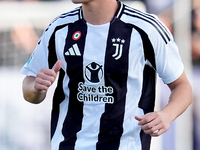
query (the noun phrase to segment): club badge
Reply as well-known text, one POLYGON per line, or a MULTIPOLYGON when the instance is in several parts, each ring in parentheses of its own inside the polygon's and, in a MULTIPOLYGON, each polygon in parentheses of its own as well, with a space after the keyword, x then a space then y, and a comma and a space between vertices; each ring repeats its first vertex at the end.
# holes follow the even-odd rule
POLYGON ((73 40, 78 40, 81 36, 81 32, 80 31, 76 31, 73 35, 73 37, 72 35, 73 40))

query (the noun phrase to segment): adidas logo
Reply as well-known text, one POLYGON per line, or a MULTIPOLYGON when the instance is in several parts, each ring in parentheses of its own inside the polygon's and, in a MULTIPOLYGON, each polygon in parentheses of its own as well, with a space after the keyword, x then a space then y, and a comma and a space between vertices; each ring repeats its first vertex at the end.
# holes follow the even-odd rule
POLYGON ((74 44, 71 48, 70 47, 66 53, 65 51, 65 55, 68 56, 81 56, 81 54, 77 44, 74 44))

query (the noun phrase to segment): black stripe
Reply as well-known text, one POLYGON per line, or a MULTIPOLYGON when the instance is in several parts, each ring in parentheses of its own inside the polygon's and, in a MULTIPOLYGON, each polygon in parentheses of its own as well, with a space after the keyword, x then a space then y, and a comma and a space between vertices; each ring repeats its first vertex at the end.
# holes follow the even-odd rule
MULTIPOLYGON (((153 47, 149 39, 147 34, 142 30, 139 28, 135 26, 133 27, 140 33, 143 43, 143 47, 145 59, 149 61, 153 67, 153 68, 148 65, 145 65, 143 73, 143 80, 142 93, 140 99, 139 104, 138 104, 141 109, 143 109, 144 113, 146 114, 146 113, 154 111, 155 99, 156 80, 156 71, 155 56, 153 47)), ((151 137, 149 134, 145 134, 142 130, 140 134, 140 135, 142 147, 142 150, 149 150, 150 148, 151 137)))
MULTIPOLYGON (((56 27, 53 33, 50 38, 48 48, 49 52, 48 61, 50 70, 51 69, 52 69, 55 64, 57 61, 56 47, 54 46, 56 46, 55 43, 55 34, 58 30, 63 28, 67 26, 69 24, 63 24, 65 25, 58 26, 56 27)), ((47 28, 46 32, 48 30, 47 28)))
POLYGON ((83 115, 83 103, 78 101, 77 98, 78 89, 78 85, 79 81, 84 83, 83 70, 83 56, 85 41, 85 39, 87 31, 87 27, 82 20, 78 21, 69 25, 68 34, 66 39, 66 43, 63 55, 68 51, 69 47, 70 48, 75 44, 77 44, 79 48, 81 55, 82 56, 65 56, 65 61, 66 59, 67 65, 66 72, 69 77, 69 81, 68 85, 69 89, 69 103, 67 115, 63 124, 63 127, 62 132, 65 140, 60 143, 59 150, 73 150, 77 139, 77 135, 75 134, 81 130, 83 115), (79 40, 73 40, 72 36, 76 31, 80 31, 81 32, 81 36, 79 40))
POLYGON ((143 130, 141 130, 140 135, 142 147, 142 150, 150 150, 151 139, 151 135, 149 134, 145 134, 143 130))
MULTIPOLYGON (((78 15, 79 11, 80 10, 73 10, 75 11, 71 11, 71 12, 62 14, 54 19, 49 25, 47 29, 46 28, 45 33, 53 23, 57 21, 57 20, 61 18, 65 18, 70 16, 74 16, 78 15), (73 13, 76 12, 77 11, 77 13, 73 13), (72 12, 72 14, 70 13, 72 12)), ((62 26, 61 24, 60 26, 62 26)), ((57 27, 58 27, 58 26, 57 25, 57 27)))
POLYGON ((145 58, 146 61, 148 59, 151 64, 154 68, 156 70, 155 56, 153 47, 151 43, 149 38, 148 37, 148 36, 145 31, 144 31, 140 28, 134 25, 129 24, 131 25, 129 26, 133 26, 133 28, 137 30, 139 33, 142 39, 143 45, 143 47, 145 58))
POLYGON ((59 114, 59 104, 65 99, 65 95, 63 89, 63 81, 65 73, 64 70, 61 69, 59 74, 59 78, 57 84, 57 86, 54 94, 53 101, 53 106, 51 114, 51 138, 52 138, 55 132, 57 126, 59 114))
POLYGON ((118 150, 120 142, 120 139, 122 135, 123 131, 123 124, 125 109, 125 105, 127 89, 128 64, 128 60, 130 40, 130 36, 132 32, 132 27, 124 23, 118 19, 116 19, 110 26, 110 28, 108 36, 106 53, 105 62, 104 72, 105 74, 105 85, 113 87, 114 91, 115 92, 111 95, 114 97, 114 103, 112 104, 106 104, 105 107, 105 111, 102 115, 100 121, 100 132, 98 136, 98 141, 96 146, 98 150, 118 150), (122 44, 123 46, 123 52, 121 58, 117 60, 112 56, 115 52, 116 48, 113 44, 112 39, 115 38, 119 38, 125 40, 125 43, 117 42, 113 42, 116 44, 122 44))
POLYGON ((165 26, 157 19, 156 18, 156 17, 151 14, 145 13, 136 9, 130 8, 132 7, 127 6, 127 9, 128 7, 130 11, 130 9, 139 14, 145 17, 153 19, 152 20, 152 21, 157 23, 160 24, 160 28, 163 30, 166 30, 164 32, 170 41, 170 37, 171 33, 165 28, 167 27, 163 27, 165 26))
MULTIPOLYGON (((59 104, 65 99, 65 95, 63 89, 63 80, 65 72, 61 68, 58 81, 56 89, 54 95, 53 99, 53 103, 51 115, 51 138, 52 138, 55 132, 58 120, 59 114, 59 104)), ((54 65, 57 61, 59 59, 57 59, 55 43, 55 34, 58 30, 63 28, 69 24, 65 24, 57 27, 56 27, 53 33, 50 38, 48 48, 49 52, 48 61, 50 70, 51 69, 52 69, 54 65)))
POLYGON ((70 16, 75 16, 79 13, 78 12, 73 14, 68 14, 65 16, 61 16, 58 18, 64 18, 70 16))
POLYGON ((117 15, 119 19, 120 18, 122 14, 124 7, 124 6, 119 0, 118 3, 118 8, 114 16, 117 17, 117 15))
POLYGON ((59 18, 63 18, 69 16, 74 16, 78 14, 80 9, 81 8, 78 8, 76 9, 66 13, 61 14, 59 17, 59 18))
POLYGON ((154 16, 150 14, 142 12, 138 10, 134 9, 133 10, 132 8, 133 12, 140 14, 142 16, 152 20, 152 22, 156 22, 154 23, 159 24, 160 29, 161 29, 168 39, 170 41, 171 40, 170 37, 171 34, 161 22, 154 16))
POLYGON ((143 84, 142 95, 139 103, 139 107, 143 109, 145 112, 146 113, 154 110, 155 97, 155 93, 156 77, 156 69, 155 56, 153 47, 149 39, 147 34, 142 30, 139 28, 135 26, 133 27, 140 33, 143 43, 143 47, 145 59, 149 61, 153 67, 153 68, 148 65, 145 65, 144 71, 143 74, 143 84))
POLYGON ((83 14, 82 9, 82 7, 80 7, 79 12, 79 20, 82 19, 83 19, 83 17, 82 12, 83 14))
POLYGON ((154 27, 159 33, 165 42, 166 44, 171 40, 165 27, 152 16, 150 15, 139 13, 139 11, 137 12, 132 10, 126 9, 128 11, 134 13, 134 14, 124 12, 125 15, 126 13, 126 15, 141 19, 142 20, 143 20, 149 23, 153 26, 154 26, 154 27))

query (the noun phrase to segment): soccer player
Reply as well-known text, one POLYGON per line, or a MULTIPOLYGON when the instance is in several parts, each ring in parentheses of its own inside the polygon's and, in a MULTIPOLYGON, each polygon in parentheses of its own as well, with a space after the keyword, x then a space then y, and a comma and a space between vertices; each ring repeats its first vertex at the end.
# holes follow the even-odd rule
POLYGON ((32 103, 39 103, 43 101, 49 88, 55 80, 59 70, 59 76, 56 90, 54 94, 51 123, 51 145, 53 150, 149 150, 150 144, 151 136, 158 136, 167 131, 172 121, 185 111, 192 101, 192 94, 191 87, 184 72, 184 68, 179 55, 178 49, 168 29, 154 16, 134 9, 116 0, 71 0, 75 3, 82 3, 82 6, 74 10, 59 16, 51 23, 42 36, 34 52, 21 71, 26 76, 23 82, 23 93, 26 100, 32 103), (155 94, 156 74, 158 74, 171 90, 171 94, 168 105, 160 111, 154 112, 155 94))

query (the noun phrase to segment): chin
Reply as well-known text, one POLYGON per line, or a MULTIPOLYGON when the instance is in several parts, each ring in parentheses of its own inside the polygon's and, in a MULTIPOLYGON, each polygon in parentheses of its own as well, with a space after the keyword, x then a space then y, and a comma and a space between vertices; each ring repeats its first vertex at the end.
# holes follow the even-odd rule
POLYGON ((90 1, 91 0, 70 0, 75 4, 86 3, 90 1))
POLYGON ((70 0, 75 4, 79 4, 83 2, 83 0, 70 0))

